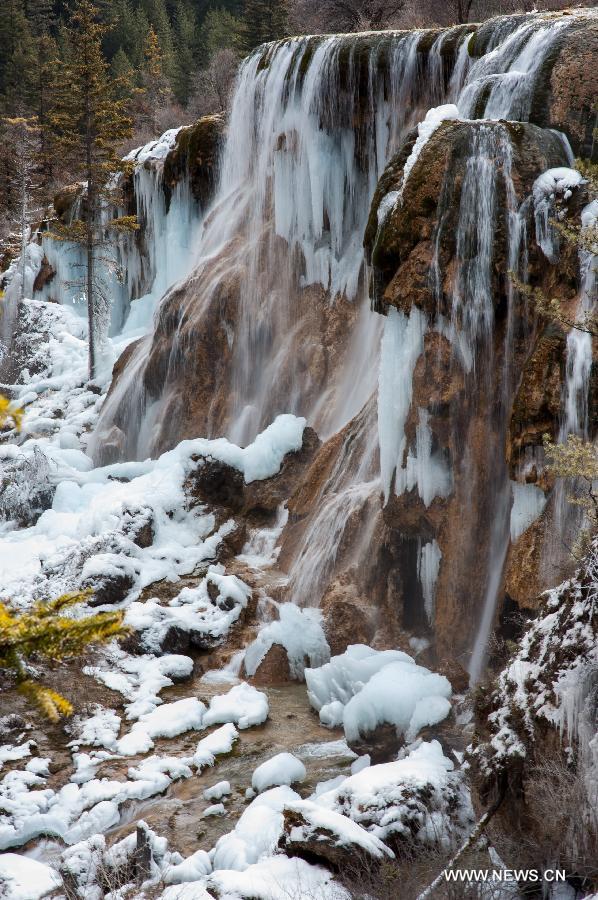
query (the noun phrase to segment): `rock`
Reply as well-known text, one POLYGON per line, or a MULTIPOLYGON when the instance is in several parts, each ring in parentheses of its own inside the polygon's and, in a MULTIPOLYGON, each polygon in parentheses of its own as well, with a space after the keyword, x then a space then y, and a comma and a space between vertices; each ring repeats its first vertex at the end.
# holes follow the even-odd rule
MULTIPOLYGON (((196 467, 189 477, 187 484, 188 493, 197 501, 208 504, 212 507, 219 506, 239 516, 268 517, 275 513, 279 506, 293 491, 303 472, 310 464, 320 444, 318 437, 312 428, 306 427, 303 434, 303 441, 301 450, 286 454, 279 473, 267 479, 254 481, 246 485, 242 474, 236 469, 220 461, 199 458, 196 467)), ((240 534, 234 539, 235 545, 239 543, 244 534, 240 534)))
POLYGON ((542 105, 543 96, 539 96, 533 111, 546 117, 546 122, 538 122, 565 132, 576 155, 598 160, 598 146, 593 133, 596 126, 596 97, 598 93, 598 75, 595 61, 598 55, 598 20, 587 16, 568 29, 558 46, 558 54, 553 63, 549 78, 544 75, 546 103, 542 105))
POLYGON ((12 713, 7 715, 0 717, 0 742, 8 743, 14 740, 16 733, 21 732, 27 729, 28 725, 25 719, 22 716, 12 713))
POLYGON ((357 589, 348 576, 344 574, 339 576, 331 583, 323 597, 320 606, 322 610, 324 619, 324 630, 332 656, 342 654, 350 644, 361 644, 370 645, 375 635, 377 614, 375 609, 361 605, 357 595, 357 589))
POLYGON ((119 603, 125 598, 133 586, 134 582, 133 576, 126 572, 122 571, 117 573, 110 573, 100 577, 96 576, 82 581, 81 586, 81 590, 92 590, 92 595, 87 602, 90 607, 94 607, 119 603))
POLYGON ((120 460, 126 445, 126 437, 124 432, 117 426, 113 425, 109 430, 98 433, 97 440, 103 465, 110 465, 120 460))
POLYGON ((172 190, 183 177, 189 177, 192 191, 202 208, 206 208, 212 196, 217 179, 221 147, 225 131, 225 116, 216 114, 200 118, 195 124, 181 129, 178 134, 175 145, 166 158, 164 165, 164 183, 167 190, 167 202, 169 202, 172 190))
POLYGON ((33 293, 39 292, 48 284, 52 281, 56 274, 56 272, 49 262, 46 256, 44 254, 40 268, 35 278, 33 285, 33 293))
POLYGON ((249 679, 251 683, 257 686, 266 686, 286 683, 290 681, 290 670, 286 650, 280 644, 273 644, 268 651, 266 655, 253 676, 249 679))

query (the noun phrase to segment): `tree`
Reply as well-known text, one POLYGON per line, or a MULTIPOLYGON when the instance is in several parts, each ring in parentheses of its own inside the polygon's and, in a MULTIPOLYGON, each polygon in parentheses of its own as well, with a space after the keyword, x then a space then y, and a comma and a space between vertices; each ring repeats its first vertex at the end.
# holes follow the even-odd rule
POLYGON ((53 237, 77 243, 85 248, 85 273, 81 283, 87 302, 89 333, 89 375, 92 381, 96 374, 96 346, 102 335, 102 326, 107 319, 108 300, 101 268, 112 265, 107 250, 119 234, 138 227, 134 216, 117 216, 104 222, 107 210, 116 208, 123 202, 120 192, 115 185, 115 175, 125 168, 118 154, 118 146, 132 134, 132 123, 127 113, 126 101, 117 97, 118 83, 110 78, 107 63, 102 53, 102 39, 107 27, 98 22, 96 7, 88 0, 78 0, 68 31, 68 55, 57 72, 56 94, 49 121, 56 152, 69 161, 72 173, 86 183, 85 204, 81 205, 81 216, 68 225, 56 224, 53 237))
POLYGON ((19 299, 25 297, 25 276, 27 257, 26 252, 31 230, 30 225, 40 184, 39 178, 40 129, 36 118, 17 117, 4 119, 4 137, 13 161, 12 179, 16 206, 14 210, 14 218, 20 241, 20 276, 19 299))
POLYGON ((171 101, 172 96, 169 83, 163 69, 163 58, 156 31, 150 25, 144 46, 144 59, 141 77, 141 89, 138 107, 138 117, 141 123, 149 128, 152 135, 157 137, 158 125, 158 116, 163 107, 171 101))
POLYGON ((242 45, 243 23, 226 10, 221 8, 208 11, 202 26, 202 34, 204 47, 210 61, 218 51, 228 49, 238 52, 242 45))
POLYGON ((194 50, 196 23, 192 10, 187 3, 179 2, 176 7, 174 25, 175 58, 176 62, 174 73, 173 88, 177 100, 186 105, 190 94, 193 74, 197 67, 195 60, 194 50))
POLYGON ((243 44, 243 50, 248 53, 262 43, 282 38, 286 32, 287 20, 287 12, 286 3, 281 0, 245 0, 243 12, 244 25, 243 44))
POLYGON ((227 111, 232 90, 239 64, 239 59, 236 53, 230 49, 221 49, 214 53, 207 68, 203 69, 198 73, 195 90, 190 100, 188 110, 194 116, 198 117, 227 111))
POLYGON ((123 612, 102 613, 81 618, 74 618, 63 614, 86 599, 86 594, 72 592, 49 602, 37 602, 26 613, 10 609, 6 603, 0 601, 0 667, 15 676, 19 692, 38 707, 46 717, 53 721, 72 714, 74 708, 65 697, 35 680, 27 667, 27 661, 32 659, 56 662, 80 655, 91 643, 104 642, 123 633, 123 612))

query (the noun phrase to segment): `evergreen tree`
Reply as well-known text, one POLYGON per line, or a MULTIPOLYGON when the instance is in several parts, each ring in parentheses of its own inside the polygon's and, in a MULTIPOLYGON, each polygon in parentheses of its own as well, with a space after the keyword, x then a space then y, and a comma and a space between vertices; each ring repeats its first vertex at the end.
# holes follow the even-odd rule
POLYGON ((104 642, 123 633, 122 623, 123 612, 100 613, 92 616, 73 618, 63 613, 86 599, 84 594, 68 594, 46 603, 38 601, 29 611, 20 613, 11 609, 4 602, 0 602, 0 669, 10 672, 16 679, 18 689, 28 700, 36 705, 49 720, 58 721, 60 717, 72 715, 73 706, 66 698, 35 680, 27 668, 27 660, 59 661, 82 654, 91 643, 104 642))
POLYGON ((115 95, 118 85, 109 77, 108 65, 102 54, 102 39, 107 27, 98 22, 96 7, 88 0, 78 0, 68 33, 72 52, 57 73, 57 87, 54 106, 49 119, 56 151, 69 161, 73 173, 86 183, 86 199, 81 217, 67 226, 57 226, 55 237, 84 245, 86 258, 85 275, 82 283, 87 303, 89 331, 89 375, 92 380, 96 374, 96 345, 101 336, 101 328, 107 317, 107 298, 101 272, 102 265, 110 265, 110 257, 105 255, 118 232, 137 227, 134 217, 120 217, 102 223, 103 211, 108 207, 116 207, 121 199, 115 189, 107 186, 113 179, 113 175, 124 168, 116 150, 120 143, 132 135, 131 120, 126 113, 126 103, 115 95))
POLYGON ((244 25, 243 48, 247 54, 262 43, 278 39, 284 36, 287 24, 287 10, 284 0, 245 0, 243 9, 244 25))
POLYGON ((179 2, 175 14, 175 49, 176 67, 173 86, 174 92, 178 100, 185 105, 188 103, 193 75, 197 68, 194 51, 196 23, 191 7, 186 3, 179 2))
POLYGON ((170 86, 163 70, 163 57, 155 30, 150 26, 144 46, 144 60, 142 72, 140 99, 138 105, 138 120, 157 137, 158 125, 158 113, 171 99, 170 86))
POLYGON ((204 38, 205 49, 209 60, 220 50, 228 49, 239 51, 243 45, 243 23, 224 8, 210 10, 207 14, 202 27, 204 38))

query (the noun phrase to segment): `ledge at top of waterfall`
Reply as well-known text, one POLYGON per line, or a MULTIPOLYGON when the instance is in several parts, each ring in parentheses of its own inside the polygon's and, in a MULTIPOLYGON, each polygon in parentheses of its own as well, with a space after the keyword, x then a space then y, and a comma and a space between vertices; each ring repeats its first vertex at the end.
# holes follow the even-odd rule
POLYGON ((301 449, 305 420, 289 415, 281 415, 247 447, 241 448, 224 439, 187 441, 155 460, 117 464, 93 470, 89 459, 79 451, 62 452, 61 480, 56 486, 52 504, 30 528, 5 531, 0 540, 0 592, 24 604, 35 596, 58 596, 62 591, 80 589, 87 580, 93 589, 99 581, 108 580, 120 586, 120 597, 105 598, 104 603, 135 598, 143 587, 162 579, 176 581, 181 574, 191 573, 202 562, 213 561, 221 540, 235 527, 230 521, 217 528, 214 515, 205 507, 194 505, 186 494, 185 483, 192 470, 210 459, 220 460, 242 473, 246 482, 268 478, 278 473, 286 454, 301 449))

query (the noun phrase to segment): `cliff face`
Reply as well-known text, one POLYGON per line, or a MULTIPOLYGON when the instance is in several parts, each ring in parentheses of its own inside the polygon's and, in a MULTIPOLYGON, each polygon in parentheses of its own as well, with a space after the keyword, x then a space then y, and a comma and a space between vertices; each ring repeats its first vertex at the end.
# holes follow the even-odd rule
MULTIPOLYGON (((596 368, 581 388, 572 384, 570 340, 562 326, 542 320, 510 274, 556 299, 573 316, 583 293, 577 249, 557 239, 547 220, 550 215, 578 217, 588 198, 583 183, 554 194, 544 215, 535 182, 544 171, 571 164, 570 152, 592 156, 598 20, 590 10, 569 14, 515 16, 444 30, 296 39, 264 47, 244 64, 229 124, 211 116, 142 151, 127 188, 131 209, 140 215, 142 232, 120 251, 129 275, 120 317, 130 321, 148 297, 157 308, 150 332, 129 344, 117 364, 91 447, 98 462, 155 456, 188 437, 225 435, 246 444, 280 412, 304 414, 324 442, 287 504, 290 519, 283 532, 279 565, 289 577, 288 596, 301 604, 320 604, 331 622, 345 617, 339 648, 356 632, 382 644, 407 641, 413 633, 433 636, 439 656, 468 666, 472 644, 484 647, 493 624, 514 603, 526 610, 536 606, 539 592, 559 580, 568 560, 546 537, 562 516, 562 502, 544 468, 542 437, 567 433, 566 408, 585 392, 585 430, 595 427, 596 368), (433 115, 416 131, 431 106, 456 103, 433 115)), ((59 212, 66 216, 74 198, 68 191, 59 201, 59 212)), ((58 277, 43 291, 57 290, 58 277)))

